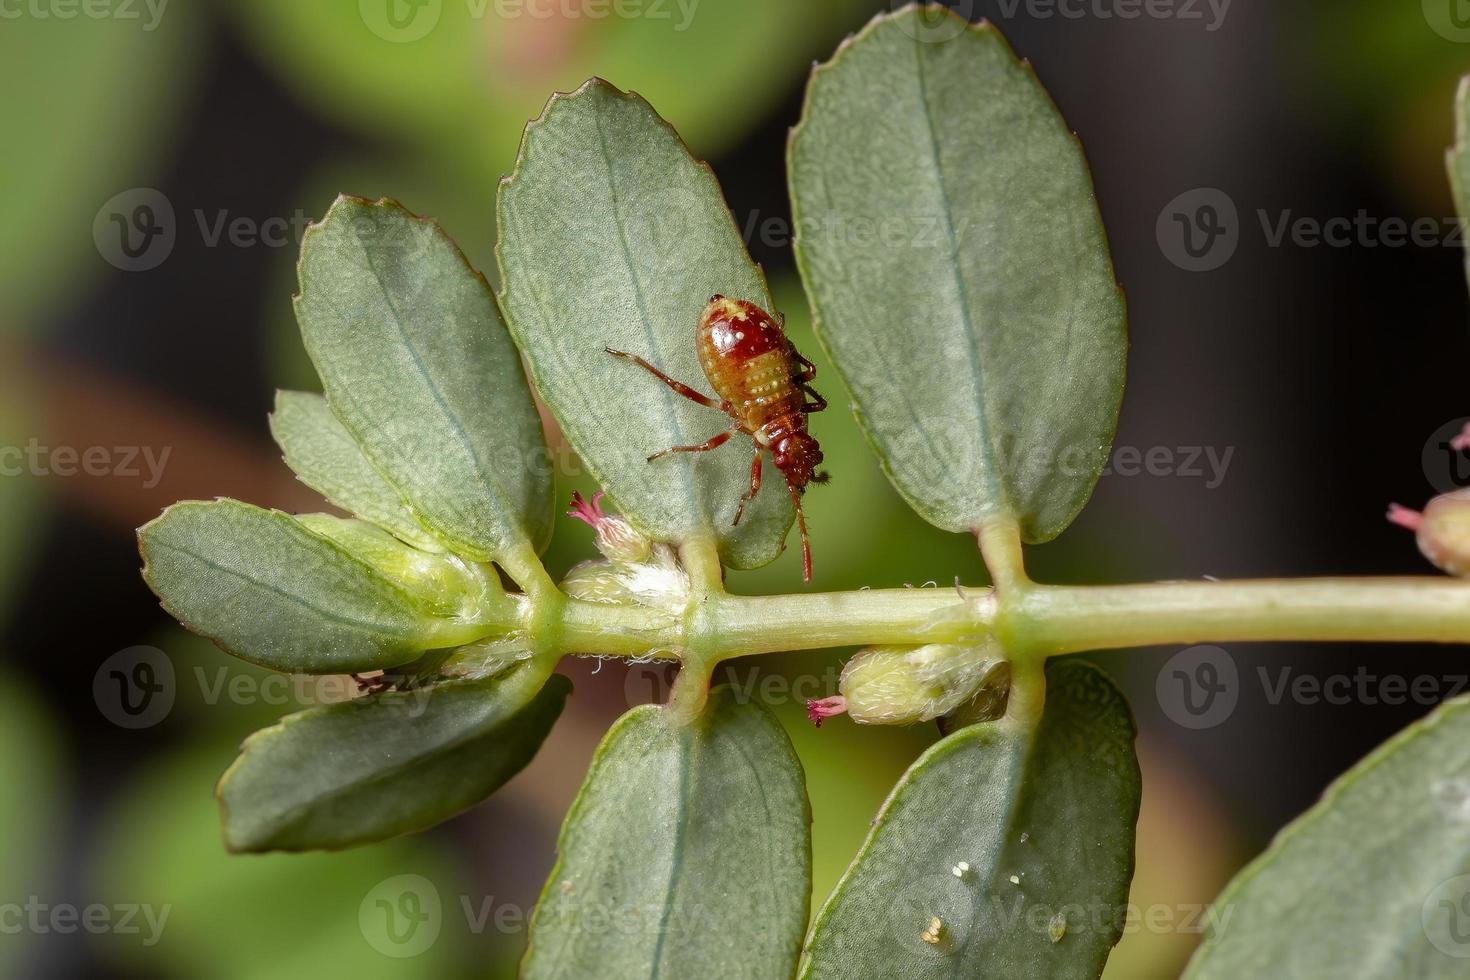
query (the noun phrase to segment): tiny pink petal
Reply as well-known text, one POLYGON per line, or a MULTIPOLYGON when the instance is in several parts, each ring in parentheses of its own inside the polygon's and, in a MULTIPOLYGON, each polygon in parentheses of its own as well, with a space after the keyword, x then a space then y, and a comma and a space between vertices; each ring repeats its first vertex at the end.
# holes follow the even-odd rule
POLYGON ((590 502, 584 499, 579 492, 573 492, 571 504, 571 508, 566 515, 581 521, 596 529, 605 517, 600 507, 600 500, 604 495, 603 491, 598 491, 593 494, 590 502))
POLYGON ((839 695, 817 700, 808 700, 807 705, 807 718, 813 723, 815 727, 820 728, 823 721, 827 718, 844 713, 847 707, 845 697, 839 695))
POLYGON ((1392 523, 1411 531, 1417 532, 1422 523, 1423 515, 1419 512, 1402 506, 1396 503, 1390 503, 1386 517, 1392 523))

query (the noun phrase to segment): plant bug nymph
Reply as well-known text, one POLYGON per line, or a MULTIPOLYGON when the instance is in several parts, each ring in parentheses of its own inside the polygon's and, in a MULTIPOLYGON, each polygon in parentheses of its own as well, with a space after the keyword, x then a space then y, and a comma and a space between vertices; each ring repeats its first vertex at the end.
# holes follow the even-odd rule
POLYGON ((775 319, 754 303, 718 295, 712 296, 699 321, 696 337, 701 366, 719 401, 673 379, 641 357, 606 347, 608 353, 638 364, 685 398, 728 414, 735 425, 699 445, 671 447, 649 457, 650 462, 672 453, 712 451, 740 432, 751 437, 755 449, 749 489, 741 499, 733 523, 739 524, 745 504, 755 497, 761 486, 763 450, 770 450, 773 464, 784 478, 796 510, 802 544, 804 581, 810 581, 812 565, 809 540, 800 498, 809 483, 826 483, 828 475, 815 469, 824 459, 817 440, 808 433, 807 415, 827 408, 827 402, 810 386, 816 374, 814 365, 799 353, 784 332, 784 320, 775 319))

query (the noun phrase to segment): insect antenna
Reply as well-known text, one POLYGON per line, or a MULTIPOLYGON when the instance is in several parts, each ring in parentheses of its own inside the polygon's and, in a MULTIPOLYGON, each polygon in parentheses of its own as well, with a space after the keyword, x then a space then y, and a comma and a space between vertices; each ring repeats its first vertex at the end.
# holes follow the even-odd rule
POLYGON ((802 545, 803 561, 803 582, 810 582, 812 571, 812 560, 808 533, 801 501, 801 495, 796 488, 788 483, 788 488, 795 507, 802 545))

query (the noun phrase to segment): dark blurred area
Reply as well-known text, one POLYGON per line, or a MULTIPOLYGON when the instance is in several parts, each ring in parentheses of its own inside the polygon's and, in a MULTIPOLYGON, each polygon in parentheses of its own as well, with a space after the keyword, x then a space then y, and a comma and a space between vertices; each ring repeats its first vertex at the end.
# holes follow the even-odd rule
MULTIPOLYGON (((801 350, 818 355, 791 255, 784 159, 809 67, 887 4, 870 0, 650 0, 627 4, 478 0, 219 0, 190 3, 28 1, 0 6, 4 215, 0 227, 0 501, 0 729, 7 787, 0 795, 0 976, 82 977, 511 976, 562 817, 601 733, 627 706, 667 694, 667 677, 651 668, 568 661, 577 693, 536 762, 489 802, 431 833, 340 854, 227 858, 210 789, 247 733, 312 700, 180 630, 140 580, 134 529, 175 499, 230 496, 294 511, 321 508, 281 463, 264 424, 276 387, 315 388, 291 315, 299 234, 341 192, 396 199, 439 220, 492 279, 496 181, 512 167, 521 129, 550 95, 595 74, 645 95, 714 166, 754 255, 766 268, 801 350), (409 873, 429 879, 444 905, 437 940, 410 958, 383 948, 359 914, 382 883, 409 873), (165 709, 130 715, 108 684, 115 658, 152 658, 169 693, 165 709)), ((1036 579, 1073 582, 1429 572, 1408 535, 1381 519, 1389 500, 1417 507, 1443 487, 1434 448, 1470 411, 1466 281, 1444 165, 1456 78, 1470 67, 1470 31, 1452 17, 1458 2, 1129 3, 1124 0, 978 0, 950 5, 996 23, 1037 72, 1087 149, 1131 318, 1130 380, 1112 469, 1073 528, 1028 556, 1036 579), (1429 222, 1419 242, 1396 240, 1390 220, 1429 222), (1350 230, 1312 245, 1311 227, 1333 223, 1350 230)), ((1177 648, 1098 654, 1128 690, 1140 721, 1145 797, 1133 902, 1177 911, 1174 926, 1130 931, 1111 960, 1109 977, 1175 977, 1197 938, 1181 921, 1356 759, 1462 685, 1470 666, 1461 650, 1411 647, 1235 645, 1239 701, 1205 726, 1182 723, 1158 678, 1177 648), (1283 677, 1430 678, 1431 699, 1283 697, 1283 677)), ((925 526, 888 486, 847 411, 815 421, 835 480, 808 503, 821 590, 984 581, 973 541, 925 526)), ((737 684, 778 677, 769 700, 791 733, 811 782, 818 904, 857 848, 889 786, 935 732, 806 726, 800 697, 832 693, 846 650, 733 664, 737 684)), ((730 576, 734 591, 791 591, 801 580, 791 551, 769 568, 730 576)), ((592 553, 587 529, 565 521, 547 559, 556 574, 592 553)), ((839 409, 847 401, 829 364, 817 357, 825 392, 839 409)), ((559 494, 594 490, 584 475, 567 474, 559 494)))

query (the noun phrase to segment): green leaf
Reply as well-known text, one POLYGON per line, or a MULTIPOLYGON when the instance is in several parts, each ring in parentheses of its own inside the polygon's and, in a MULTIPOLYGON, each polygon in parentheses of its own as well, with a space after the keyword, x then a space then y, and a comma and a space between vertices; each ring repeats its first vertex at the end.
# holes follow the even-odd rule
POLYGON ((999 977, 1096 978, 1121 933, 1133 868, 1134 834, 1141 792, 1133 719, 1123 696, 1098 669, 1082 662, 1060 661, 1047 668, 1048 692, 1042 720, 1033 733, 998 722, 981 723, 955 732, 930 748, 906 773, 882 809, 866 843, 816 919, 803 962, 802 977, 879 978, 999 977), (934 944, 922 938, 937 917, 942 922, 934 944))
POLYGON ((1123 388, 1126 320, 1083 152, 1029 66, 1017 60, 997 30, 987 25, 971 27, 946 10, 913 7, 877 19, 813 73, 802 121, 792 134, 788 153, 798 261, 813 305, 817 331, 853 395, 860 420, 891 481, 924 518, 947 531, 968 531, 994 520, 1015 519, 1027 541, 1045 541, 1060 533, 1083 506, 1109 453, 1123 388))
POLYGON ((466 622, 432 617, 404 590, 381 573, 287 515, 231 500, 176 503, 139 531, 144 577, 169 613, 192 630, 210 638, 233 655, 271 669, 303 673, 343 673, 391 667, 414 659, 421 651, 471 642, 479 632, 466 622))
MULTIPOLYGON (((503 589, 492 567, 468 562, 451 555, 428 554, 415 550, 372 524, 325 514, 297 515, 296 521, 313 533, 335 544, 401 587, 416 603, 434 615, 474 617, 490 603, 503 597, 503 589)), ((506 603, 507 616, 515 614, 506 603)))
POLYGON ((339 197, 322 223, 309 229, 303 243, 296 309, 305 344, 322 379, 328 404, 374 466, 399 492, 419 521, 456 553, 480 561, 515 559, 519 563, 545 543, 551 528, 552 470, 538 415, 515 348, 500 318, 492 292, 437 224, 410 214, 395 202, 339 197))
POLYGON ((643 706, 626 713, 605 736, 558 841, 559 858, 535 911, 522 975, 528 979, 568 976, 770 978, 792 975, 806 919, 810 886, 810 817, 800 765, 780 724, 757 703, 740 704, 729 687, 712 690, 706 712, 690 727, 675 725, 662 707, 643 706))
POLYGON ((794 514, 782 481, 770 478, 737 527, 731 524, 741 496, 749 485, 751 443, 743 438, 713 452, 670 456, 650 464, 647 456, 673 446, 698 444, 730 426, 728 416, 680 397, 642 369, 605 353, 606 346, 642 356, 671 376, 708 393, 696 350, 696 324, 710 296, 719 293, 773 307, 764 277, 747 253, 711 171, 693 158, 669 125, 642 99, 594 78, 574 94, 553 96, 541 117, 527 127, 515 173, 501 185, 498 208, 502 237, 498 247, 507 315, 539 390, 592 474, 640 529, 663 541, 717 538, 723 562, 737 568, 757 567, 776 558, 794 514))
POLYGON ((349 847, 428 828, 482 801, 528 764, 562 710, 572 683, 558 674, 543 685, 547 673, 533 664, 491 680, 449 681, 412 690, 389 692, 296 713, 246 739, 239 757, 222 778, 218 789, 227 846, 234 851, 303 850, 349 847))
MULTIPOLYGON (((1452 190, 1463 233, 1470 221, 1470 75, 1462 76, 1457 92, 1455 104, 1455 117, 1456 133, 1455 144, 1447 153, 1446 161, 1452 190)), ((1464 257, 1467 277, 1470 277, 1470 246, 1461 246, 1466 249, 1464 257)))
POLYGON ((1191 980, 1269 975, 1280 980, 1338 976, 1360 978, 1464 978, 1470 958, 1470 698, 1462 697, 1446 703, 1380 747, 1335 783, 1316 806, 1292 823, 1216 900, 1206 936, 1185 974, 1191 980))
POLYGON ((416 520, 398 492, 374 468, 350 434, 335 417, 323 396, 304 392, 278 391, 275 410, 269 418, 272 435, 282 450, 286 462, 300 480, 334 504, 386 530, 422 551, 441 552, 444 546, 416 520))

